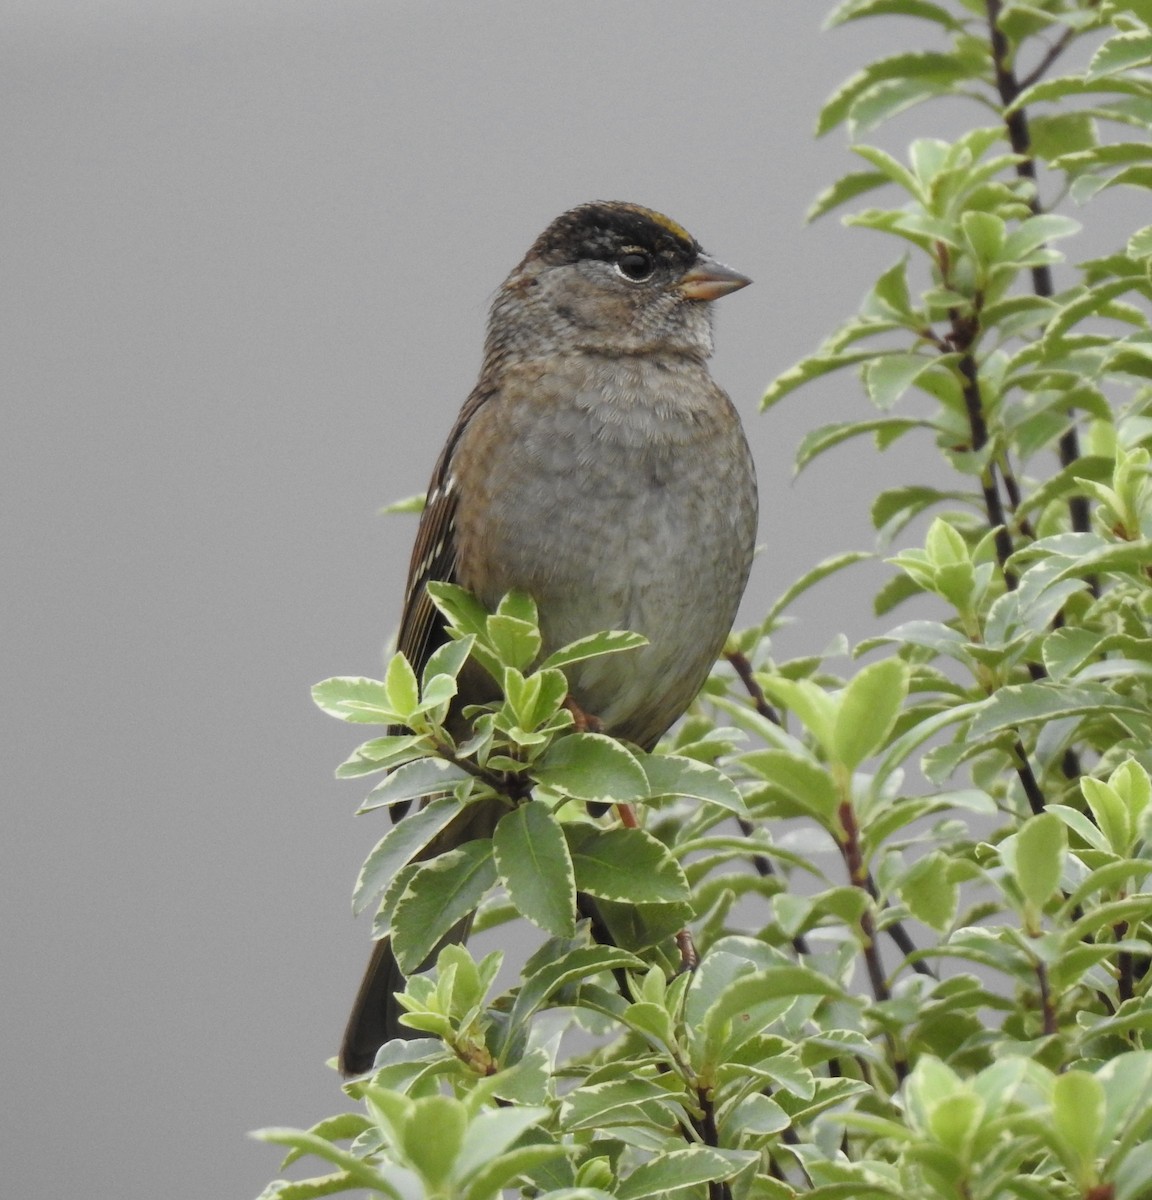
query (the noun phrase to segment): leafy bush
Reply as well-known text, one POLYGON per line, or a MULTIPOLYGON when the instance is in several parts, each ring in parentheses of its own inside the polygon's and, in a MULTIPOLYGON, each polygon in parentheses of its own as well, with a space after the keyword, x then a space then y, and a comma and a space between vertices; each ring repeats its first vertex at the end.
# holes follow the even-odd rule
POLYGON ((671 1191, 719 1197, 1073 1197, 1126 1200, 1152 1196, 1152 892, 1152 629, 1152 327, 1152 225, 1054 281, 1055 241, 1074 246, 1078 222, 1049 211, 1046 196, 1087 203, 1105 188, 1152 186, 1152 0, 845 0, 829 23, 904 15, 943 48, 897 54, 863 68, 826 103, 818 126, 864 136, 909 107, 940 96, 970 98, 988 122, 951 142, 920 138, 902 157, 856 142, 865 169, 845 175, 814 203, 813 218, 878 191, 886 206, 855 210, 846 221, 898 240, 902 253, 851 318, 768 390, 766 406, 826 373, 853 367, 877 415, 813 430, 798 449, 799 468, 851 438, 932 440, 939 451, 941 486, 899 485, 880 493, 871 510, 882 547, 927 525, 922 544, 900 544, 873 607, 884 618, 916 595, 925 613, 854 647, 849 678, 818 656, 775 662, 771 639, 787 608, 812 585, 868 556, 854 553, 821 564, 786 591, 758 627, 739 633, 693 714, 653 756, 570 726, 563 667, 584 656, 629 652, 635 637, 606 633, 540 661, 533 604, 512 595, 491 615, 458 588, 434 590, 454 635, 419 679, 398 655, 382 681, 334 679, 315 688, 320 707, 348 722, 409 728, 365 742, 338 771, 348 778, 384 773, 365 809, 439 797, 391 828, 366 861, 355 891, 408 969, 418 968, 446 932, 475 909, 478 929, 523 916, 545 939, 508 991, 495 987, 500 958, 449 945, 404 996, 416 1038, 387 1045, 373 1075, 346 1086, 364 1108, 305 1131, 263 1130, 260 1136, 331 1163, 331 1175, 270 1185, 264 1196, 295 1200, 361 1187, 390 1196, 487 1199, 512 1186, 552 1198, 635 1200, 671 1191), (470 654, 503 682, 504 695, 458 746, 443 727, 458 673, 470 654), (495 798, 508 808, 493 835, 426 862, 418 854, 461 806, 495 798))

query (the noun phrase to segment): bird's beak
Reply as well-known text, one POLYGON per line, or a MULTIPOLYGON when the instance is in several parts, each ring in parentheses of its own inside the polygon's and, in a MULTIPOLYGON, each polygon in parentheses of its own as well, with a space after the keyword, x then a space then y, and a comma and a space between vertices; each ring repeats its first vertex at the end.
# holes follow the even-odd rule
POLYGON ((705 255, 700 255, 693 266, 680 280, 677 288, 688 299, 698 301, 712 301, 746 286, 752 282, 750 278, 705 255))

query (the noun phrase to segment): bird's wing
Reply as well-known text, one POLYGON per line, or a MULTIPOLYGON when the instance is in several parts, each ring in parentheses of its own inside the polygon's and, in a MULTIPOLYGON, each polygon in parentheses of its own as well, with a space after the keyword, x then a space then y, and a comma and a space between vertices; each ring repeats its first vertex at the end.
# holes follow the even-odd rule
POLYGON ((446 640, 443 618, 427 595, 426 586, 431 581, 457 582, 456 514, 458 501, 458 492, 453 474, 453 460, 456 448, 471 419, 492 394, 490 389, 476 389, 465 404, 435 466, 411 556, 397 646, 405 655, 415 672, 420 675, 430 656, 446 640))

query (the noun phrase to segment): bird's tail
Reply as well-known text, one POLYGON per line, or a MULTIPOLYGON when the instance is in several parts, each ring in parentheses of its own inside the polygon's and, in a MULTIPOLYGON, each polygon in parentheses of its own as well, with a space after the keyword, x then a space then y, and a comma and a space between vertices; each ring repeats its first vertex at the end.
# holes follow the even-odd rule
POLYGON ((345 1029, 339 1056, 339 1069, 346 1078, 372 1069, 378 1049, 388 1040, 411 1033, 399 1024, 399 1018, 404 1010, 396 998, 396 993, 405 989, 406 980, 397 963, 388 937, 376 942, 345 1029))

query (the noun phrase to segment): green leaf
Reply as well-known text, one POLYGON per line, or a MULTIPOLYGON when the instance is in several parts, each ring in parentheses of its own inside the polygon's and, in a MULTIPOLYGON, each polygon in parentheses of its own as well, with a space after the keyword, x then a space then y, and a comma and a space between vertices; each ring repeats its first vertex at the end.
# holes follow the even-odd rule
POLYGON ((991 735, 1029 723, 1105 712, 1113 715, 1128 712, 1142 716, 1149 715, 1146 706, 1106 686, 1090 684, 1070 685, 1039 682, 1002 687, 988 700, 979 705, 969 730, 969 740, 982 741, 991 735))
POLYGON ((551 1088, 550 1057, 544 1049, 529 1050, 520 1060, 488 1077, 478 1089, 483 1088, 483 1093, 519 1105, 537 1105, 547 1103, 551 1088))
POLYGON ((663 1153, 639 1166, 616 1185, 615 1194, 618 1200, 643 1200, 647 1197, 660 1196, 678 1189, 732 1178, 747 1164, 743 1158, 711 1148, 697 1146, 663 1153))
POLYGON ((543 802, 533 801, 521 805, 500 819, 492 839, 497 871, 513 903, 522 915, 547 932, 569 938, 575 936, 575 915, 576 893, 573 866, 560 825, 543 802))
POLYGON ((816 762, 782 750, 751 751, 738 759, 744 766, 785 791, 798 803, 814 815, 827 829, 835 819, 840 796, 829 772, 816 762))
POLYGON ((360 745, 336 770, 336 778, 356 778, 397 766, 416 758, 425 756, 427 745, 423 736, 410 734, 395 734, 372 739, 360 745))
POLYGON ((689 1037, 695 1034, 708 1055, 730 1057, 738 1046, 763 1032, 769 1024, 783 1016, 800 996, 837 997, 842 993, 833 981, 818 972, 804 967, 777 966, 741 975, 725 987, 705 1013, 699 1029, 689 1028, 689 1037))
POLYGON ((1127 242, 1126 253, 1134 259, 1146 259, 1152 257, 1152 225, 1143 227, 1132 235, 1127 242))
MULTIPOLYGON (((541 1106, 491 1108, 475 1114, 469 1123, 458 1153, 457 1178, 466 1179, 503 1154, 528 1130, 544 1121, 549 1115, 549 1109, 541 1106)), ((560 1147, 548 1147, 554 1151, 560 1147)))
POLYGON ((620 1017, 621 1022, 658 1044, 670 1047, 676 1045, 676 1036, 671 1017, 665 1008, 655 1002, 637 1002, 629 1005, 620 1017))
POLYGON ((1062 1156, 1073 1170, 1075 1179, 1083 1186, 1093 1183, 1096 1159, 1102 1156, 1102 1132, 1105 1108, 1104 1090, 1097 1078, 1086 1071, 1071 1069, 1055 1078, 1052 1091, 1053 1127, 1062 1156))
POLYGON ((928 1111, 928 1129, 935 1140, 947 1151, 965 1164, 970 1161, 973 1144, 978 1130, 986 1115, 986 1105, 980 1097, 970 1092, 958 1091, 941 1099, 928 1111))
POLYGON ((1084 77, 1091 82, 1106 76, 1138 67, 1152 65, 1152 31, 1132 31, 1114 35, 1100 47, 1093 56, 1084 77))
POLYGON ((851 106, 848 121, 849 136, 854 139, 875 129, 892 117, 925 100, 955 91, 954 81, 936 77, 884 80, 860 96, 851 106))
POLYGON ((925 589, 909 575, 901 571, 892 575, 880 588, 876 593, 873 600, 873 614, 877 617, 884 616, 912 597, 923 593, 925 589))
POLYGON ((761 411, 766 410, 784 397, 804 384, 829 373, 870 360, 874 357, 874 351, 869 350, 834 354, 818 354, 805 359, 783 373, 770 384, 761 401, 761 411))
POLYGON ((1058 890, 1063 873, 1067 850, 1066 827, 1054 813, 1043 813, 1032 817, 1023 824, 1015 838, 1013 872, 1025 898, 1039 910, 1047 903, 1058 890))
POLYGON ((353 912, 359 915, 400 869, 426 848, 460 811, 460 805, 453 798, 441 797, 394 825, 370 853, 359 873, 353 895, 353 912))
POLYGON ((411 801, 442 792, 469 777, 463 769, 441 758, 423 757, 399 766, 379 785, 370 792, 358 811, 362 813, 383 807, 411 801))
POLYGON ((1096 823, 1104 834, 1112 850, 1118 854, 1125 854, 1130 851, 1133 835, 1132 824, 1124 802, 1110 786, 1096 779, 1085 776, 1080 781, 1082 790, 1096 823))
POLYGON ((440 581, 429 581, 425 586, 425 590, 437 609, 447 620, 450 628, 464 635, 472 634, 481 639, 487 635, 486 623, 489 615, 481 603, 469 592, 458 585, 440 581))
POLYGON ((733 782, 722 771, 696 760, 679 756, 658 754, 645 757, 641 762, 647 778, 649 794, 652 798, 679 796, 695 799, 712 804, 738 815, 747 815, 747 808, 743 798, 733 782))
POLYGON ((837 554, 825 559, 809 570, 790 586, 770 607, 764 621, 767 626, 773 624, 790 604, 816 584, 845 568, 861 561, 872 560, 875 556, 869 552, 855 551, 837 554))
POLYGON ((617 630, 597 633, 577 640, 561 648, 546 658, 540 668, 557 668, 562 669, 574 663, 600 656, 639 648, 648 644, 648 639, 641 635, 630 631, 617 630))
POLYGON ((931 428, 931 423, 920 419, 897 417, 880 417, 861 421, 843 422, 826 425, 810 431, 802 439, 794 460, 794 470, 797 475, 813 460, 826 451, 850 439, 872 433, 878 443, 886 447, 913 428, 931 428))
POLYGON ((342 1168, 356 1185, 374 1191, 383 1193, 393 1200, 401 1200, 401 1192, 379 1172, 356 1155, 334 1145, 325 1138, 301 1130, 270 1126, 253 1132, 252 1137, 267 1142, 290 1147, 302 1154, 312 1154, 342 1168))
MULTIPOLYGON (((872 164, 892 182, 913 197, 922 198, 920 185, 914 174, 897 159, 886 151, 878 147, 865 145, 856 145, 851 148, 859 155, 872 164)), ((888 211, 886 215, 893 219, 906 214, 888 211)))
POLYGON ((1041 161, 1049 162, 1062 155, 1089 149, 1096 144, 1095 123, 1090 114, 1072 111, 1049 114, 1029 114, 1028 127, 1032 151, 1041 161))
POLYGON ((475 644, 475 635, 470 635, 459 640, 447 641, 436 649, 429 657, 423 671, 422 676, 425 686, 438 676, 458 677, 466 662, 475 644))
POLYGON ((315 704, 327 714, 348 722, 371 724, 394 724, 398 718, 391 706, 384 682, 361 677, 332 677, 313 686, 312 697, 315 704))
POLYGON ((1095 1073, 1105 1090, 1106 1109, 1104 1128, 1110 1138, 1117 1137, 1137 1123, 1145 1122, 1152 1108, 1152 1051, 1122 1053, 1105 1064, 1095 1073))
POLYGON ((614 1080, 577 1088, 565 1097, 560 1110, 560 1121, 563 1128, 569 1131, 584 1129, 600 1130, 619 1125, 645 1125, 666 1128, 671 1124, 672 1114, 668 1107, 675 1102, 666 1090, 649 1079, 635 1078, 614 1080))
POLYGON ((958 885, 950 878, 947 856, 935 850, 918 862, 899 885, 899 893, 914 918, 941 932, 946 931, 955 919, 959 894, 958 885))
POLYGON ((390 515, 414 513, 422 513, 426 505, 427 493, 421 492, 393 501, 377 510, 377 515, 390 515))
POLYGON ((416 712, 419 707, 419 684, 413 669, 403 654, 398 652, 392 656, 386 671, 384 684, 389 706, 397 715, 401 723, 406 723, 416 712))
POLYGON ((643 830, 628 828, 602 830, 589 826, 568 827, 564 830, 568 834, 577 890, 604 899, 639 904, 645 903, 662 904, 686 902, 690 899, 690 890, 682 869, 665 845, 643 830))
POLYGON ((849 79, 826 103, 819 116, 816 136, 821 136, 845 120, 861 97, 885 81, 921 81, 943 91, 972 76, 973 69, 953 55, 933 52, 899 54, 870 64, 849 79))
POLYGON ((902 660, 890 657, 863 668, 853 679, 843 693, 836 713, 830 752, 847 770, 852 771, 883 746, 894 725, 907 694, 908 682, 908 667, 902 660))
POLYGON ((587 802, 602 803, 626 803, 646 799, 649 795, 647 777, 638 759, 617 740, 602 734, 582 733, 556 739, 534 767, 533 775, 543 785, 563 795, 587 802))
POLYGON ((525 977, 514 1002, 510 1023, 514 1027, 520 1026, 550 998, 561 987, 590 979, 617 969, 635 970, 643 967, 643 963, 633 954, 617 947, 597 946, 576 948, 546 962, 539 970, 533 970, 531 962, 524 970, 525 977))
POLYGON ((812 203, 805 215, 805 222, 810 223, 854 198, 885 185, 889 182, 888 175, 878 171, 851 172, 843 176, 832 185, 821 192, 812 203))
MULTIPOLYGON (((312 1135, 320 1137, 332 1142, 344 1140, 351 1140, 372 1129, 373 1125, 369 1118, 362 1113, 348 1112, 324 1119, 311 1127, 307 1132, 312 1135)), ((281 1165, 282 1169, 303 1157, 303 1151, 293 1149, 283 1160, 281 1165)))
POLYGON ((416 1100, 403 1126, 401 1151, 404 1157, 426 1182, 430 1191, 439 1191, 442 1185, 452 1176, 464 1137, 468 1121, 467 1112, 463 1103, 455 1098, 441 1095, 430 1095, 416 1100))
POLYGON ((978 263, 987 266, 998 262, 1004 253, 1007 231, 1004 221, 993 213, 974 211, 962 213, 961 224, 968 248, 978 263))
POLYGON ((417 868, 397 902, 393 918, 393 946, 399 966, 406 975, 418 971, 442 938, 459 922, 473 912, 485 893, 497 881, 491 839, 476 839, 448 852, 417 868))
POLYGON ((825 20, 824 28, 828 29, 856 19, 874 16, 901 15, 924 19, 941 25, 949 31, 957 31, 963 28, 962 24, 942 5, 923 0, 843 0, 825 20))
POLYGON ((968 652, 969 640, 956 630, 937 621, 918 620, 901 624, 882 636, 868 639, 857 646, 857 653, 863 653, 879 645, 888 644, 922 647, 965 663, 971 661, 968 652))
POLYGON ((497 613, 488 617, 486 624, 489 641, 496 652, 502 665, 522 671, 533 662, 539 653, 541 645, 541 637, 537 625, 532 621, 502 613, 497 613))
POLYGON ((949 500, 966 501, 971 500, 967 493, 941 490, 923 485, 908 485, 887 490, 878 495, 872 505, 871 516, 873 527, 891 536, 929 506, 949 500))
POLYGON ((1050 242, 1075 235, 1082 229, 1081 223, 1073 219, 1057 214, 1044 213, 1029 218, 1021 223, 1007 235, 1003 243, 1003 258, 1007 261, 1019 261, 1040 247, 1050 242))
POLYGON ((566 1160, 567 1152, 564 1146, 558 1144, 541 1143, 522 1146, 509 1151, 490 1161, 471 1175, 468 1185, 462 1196, 462 1200, 491 1200, 502 1195, 518 1179, 533 1180, 535 1174, 541 1167, 558 1159, 566 1160))
POLYGON ((821 746, 827 749, 831 747, 836 716, 836 702, 834 698, 812 681, 804 679, 794 680, 774 676, 764 680, 762 686, 769 697, 796 715, 807 729, 811 731, 821 746))

